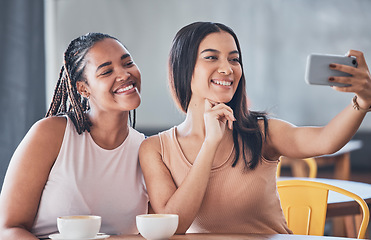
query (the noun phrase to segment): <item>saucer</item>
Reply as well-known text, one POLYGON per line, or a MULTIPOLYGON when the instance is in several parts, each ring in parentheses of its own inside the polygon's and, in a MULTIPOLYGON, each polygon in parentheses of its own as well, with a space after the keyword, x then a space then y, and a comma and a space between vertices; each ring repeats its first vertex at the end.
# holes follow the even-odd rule
POLYGON ((80 239, 82 238, 76 239, 72 239, 68 238, 68 239, 62 237, 62 235, 58 233, 59 234, 55 234, 49 235, 49 238, 55 240, 94 240, 105 239, 109 237, 111 235, 107 235, 103 233, 99 233, 95 236, 97 237, 91 238, 86 238, 80 239))

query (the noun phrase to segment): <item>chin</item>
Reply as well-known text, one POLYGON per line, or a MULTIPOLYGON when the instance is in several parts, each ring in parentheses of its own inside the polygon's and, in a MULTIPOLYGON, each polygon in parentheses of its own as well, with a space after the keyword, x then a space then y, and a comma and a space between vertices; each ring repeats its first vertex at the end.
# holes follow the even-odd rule
POLYGON ((139 107, 141 103, 141 99, 139 97, 138 101, 135 102, 133 101, 128 108, 129 110, 133 110, 139 107))
POLYGON ((225 104, 230 102, 232 99, 233 98, 211 98, 209 99, 215 102, 222 103, 224 103, 225 104))

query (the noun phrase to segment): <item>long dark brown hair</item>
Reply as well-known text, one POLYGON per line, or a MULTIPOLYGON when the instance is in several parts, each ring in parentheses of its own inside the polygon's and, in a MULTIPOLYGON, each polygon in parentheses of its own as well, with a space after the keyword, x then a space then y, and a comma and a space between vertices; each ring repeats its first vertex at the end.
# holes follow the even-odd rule
POLYGON ((264 112, 251 111, 248 109, 245 79, 243 69, 241 51, 238 39, 233 30, 223 24, 208 22, 195 22, 180 29, 173 40, 169 58, 169 82, 171 91, 176 102, 183 112, 187 112, 189 103, 192 95, 191 88, 191 81, 198 53, 198 48, 202 40, 211 33, 224 31, 230 34, 234 39, 240 56, 239 61, 242 71, 242 75, 235 93, 231 101, 226 104, 233 109, 236 120, 233 123, 233 138, 235 149, 235 158, 232 166, 235 167, 242 153, 246 169, 254 169, 259 162, 262 155, 263 134, 258 123, 260 119, 264 121, 264 135, 266 135, 268 126, 267 114, 264 112))
MULTIPOLYGON (((84 74, 86 64, 85 57, 88 52, 93 46, 94 44, 107 38, 110 38, 120 42, 118 39, 107 34, 99 33, 89 33, 79 37, 71 41, 64 54, 64 63, 60 71, 59 78, 56 85, 52 101, 48 111, 45 117, 66 114, 72 121, 78 133, 80 134, 86 130, 86 131, 90 132, 91 123, 85 114, 90 108, 87 97, 86 99, 77 91, 76 82, 81 81, 88 84, 87 80, 84 74)), ((133 113, 133 120, 131 119, 131 115, 129 111, 129 119, 132 126, 135 127, 136 114, 134 108, 133 113)))

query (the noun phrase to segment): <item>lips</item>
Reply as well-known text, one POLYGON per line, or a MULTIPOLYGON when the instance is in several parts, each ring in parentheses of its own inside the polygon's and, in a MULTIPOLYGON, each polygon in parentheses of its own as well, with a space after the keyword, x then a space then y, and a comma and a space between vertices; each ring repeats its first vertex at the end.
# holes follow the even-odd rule
POLYGON ((130 85, 125 87, 119 88, 119 89, 114 92, 116 93, 121 93, 129 90, 135 87, 132 85, 130 85))
POLYGON ((135 85, 134 82, 129 82, 121 85, 113 91, 113 93, 118 94, 129 92, 130 90, 134 89, 135 85))

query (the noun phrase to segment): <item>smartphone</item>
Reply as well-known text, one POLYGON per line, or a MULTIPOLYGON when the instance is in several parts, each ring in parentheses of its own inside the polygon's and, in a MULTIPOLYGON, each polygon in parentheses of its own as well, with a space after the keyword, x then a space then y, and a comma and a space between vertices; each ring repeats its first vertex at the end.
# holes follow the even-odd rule
POLYGON ((353 76, 347 73, 331 69, 328 64, 335 63, 357 67, 357 61, 355 57, 351 56, 350 57, 346 56, 325 54, 310 54, 307 58, 307 63, 306 67, 305 80, 308 84, 319 85, 338 86, 342 87, 346 86, 350 86, 350 84, 347 84, 332 82, 327 79, 331 76, 353 76))

